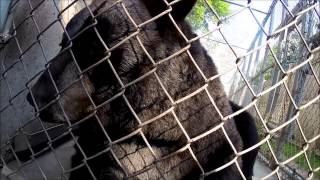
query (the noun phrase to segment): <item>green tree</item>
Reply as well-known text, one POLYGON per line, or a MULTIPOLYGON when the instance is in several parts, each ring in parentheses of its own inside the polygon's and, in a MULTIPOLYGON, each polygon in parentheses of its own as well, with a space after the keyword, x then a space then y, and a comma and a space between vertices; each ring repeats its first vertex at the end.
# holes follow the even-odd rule
MULTIPOLYGON (((202 29, 204 30, 208 28, 208 25, 206 19, 212 19, 212 20, 216 19, 215 15, 214 15, 209 7, 205 1, 206 0, 199 0, 201 1, 197 1, 197 3, 189 15, 188 15, 187 19, 193 27, 193 28, 198 29, 202 29)), ((207 1, 212 8, 216 11, 219 16, 225 16, 229 14, 230 14, 229 6, 231 6, 229 4, 221 0, 207 0, 207 1)))

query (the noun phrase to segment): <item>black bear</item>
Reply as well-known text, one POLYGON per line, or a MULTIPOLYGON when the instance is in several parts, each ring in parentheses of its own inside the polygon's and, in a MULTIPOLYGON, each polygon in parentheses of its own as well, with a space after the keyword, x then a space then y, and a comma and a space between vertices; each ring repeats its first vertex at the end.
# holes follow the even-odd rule
POLYGON ((234 118, 224 118, 241 108, 228 101, 219 78, 214 78, 218 73, 214 64, 188 24, 184 19, 195 4, 196 0, 169 1, 159 0, 96 0, 87 8, 78 13, 68 24, 62 40, 60 53, 51 61, 48 67, 33 87, 27 98, 30 103, 39 109, 41 121, 67 123, 71 130, 79 125, 79 137, 75 147, 77 152, 72 159, 72 167, 70 179, 122 179, 126 178, 139 179, 195 179, 199 178, 218 179, 233 179, 250 178, 257 149, 242 156, 237 156, 236 153, 257 143, 258 139, 253 118, 247 112, 234 118), (244 127, 251 128, 247 133, 244 127))

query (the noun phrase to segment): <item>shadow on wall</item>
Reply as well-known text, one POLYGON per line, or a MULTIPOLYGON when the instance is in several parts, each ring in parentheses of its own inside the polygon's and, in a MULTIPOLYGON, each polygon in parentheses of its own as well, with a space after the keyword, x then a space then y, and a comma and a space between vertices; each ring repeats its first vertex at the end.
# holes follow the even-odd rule
MULTIPOLYGON (((0 141, 2 145, 10 136, 11 138, 15 152, 22 152, 28 149, 28 144, 35 146, 48 140, 43 130, 40 120, 34 119, 35 114, 33 109, 26 100, 26 96, 28 92, 26 85, 33 76, 37 75, 53 57, 57 54, 60 49, 61 36, 63 32, 63 28, 74 15, 84 7, 83 1, 65 0, 61 0, 47 1, 39 0, 27 1, 15 1, 14 9, 12 9, 13 27, 17 29, 15 38, 12 38, 4 48, 0 50, 0 57, 1 63, 0 74, 6 73, 5 79, 0 81, 0 109, 3 110, 0 114, 0 141), (21 124, 25 124, 29 122, 24 128, 24 134, 21 133, 16 135, 14 134, 21 124), (61 14, 63 22, 56 21, 60 10, 69 7, 61 14), (29 15, 33 12, 33 16, 29 15)), ((51 138, 65 130, 64 127, 56 124, 45 124, 46 128, 52 128, 49 132, 51 138)), ((68 153, 69 158, 73 152, 73 149, 63 150, 68 153)), ((37 77, 29 83, 31 84, 36 81, 37 77)), ((73 145, 68 145, 60 148, 67 148, 73 145)), ((8 1, 0 1, 2 7, 3 2, 10 2, 8 1)), ((10 172, 10 169, 2 169, 5 171, 10 172)), ((92 0, 86 0, 89 5, 92 0)), ((4 157, 9 159, 14 157, 4 157)))

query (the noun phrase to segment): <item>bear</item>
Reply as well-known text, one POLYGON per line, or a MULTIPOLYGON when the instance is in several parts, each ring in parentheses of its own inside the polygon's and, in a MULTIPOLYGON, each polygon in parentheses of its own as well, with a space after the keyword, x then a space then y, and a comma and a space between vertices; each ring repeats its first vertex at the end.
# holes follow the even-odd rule
POLYGON ((246 111, 232 119, 227 116, 242 108, 229 101, 223 89, 214 63, 185 19, 197 1, 193 0, 172 1, 152 0, 96 0, 73 17, 66 27, 61 44, 61 49, 57 56, 51 60, 43 73, 31 88, 27 98, 30 104, 34 106, 43 122, 67 123, 71 135, 76 128, 79 136, 75 144, 76 153, 72 158, 72 167, 69 179, 203 179, 242 179, 251 177, 254 160, 258 152, 257 148, 241 156, 237 153, 257 143, 258 139, 254 119, 246 111), (246 125, 250 130, 246 131, 246 125))

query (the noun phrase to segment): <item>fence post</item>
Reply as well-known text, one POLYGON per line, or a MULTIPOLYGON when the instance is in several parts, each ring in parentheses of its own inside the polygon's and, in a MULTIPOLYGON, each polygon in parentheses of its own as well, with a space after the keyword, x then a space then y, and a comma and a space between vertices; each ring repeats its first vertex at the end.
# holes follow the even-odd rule
MULTIPOLYGON (((257 86, 257 91, 260 92, 263 90, 264 80, 264 73, 261 73, 264 71, 266 63, 267 65, 268 63, 268 56, 270 52, 268 48, 265 48, 264 58, 263 59, 261 68, 261 72, 258 72, 258 74, 260 73, 259 79, 258 77, 260 83, 258 87, 257 86)), ((268 31, 269 34, 271 34, 273 30, 274 26, 274 14, 275 13, 271 12, 270 23, 268 31)))
MULTIPOLYGON (((265 115, 267 122, 269 118, 273 108, 277 101, 277 97, 276 95, 280 88, 278 86, 276 89, 271 91, 269 95, 267 104, 265 114, 265 115)), ((281 57, 281 43, 285 37, 287 30, 286 31, 282 31, 280 34, 278 45, 279 46, 277 46, 279 50, 277 53, 277 58, 278 58, 280 62, 282 62, 281 57)), ((276 84, 278 82, 279 78, 280 70, 275 68, 274 67, 272 78, 272 85, 276 84)), ((286 11, 285 7, 282 7, 282 17, 281 24, 283 24, 286 19, 285 16, 285 11, 286 11)), ((285 0, 284 3, 288 4, 288 0, 285 0)))

